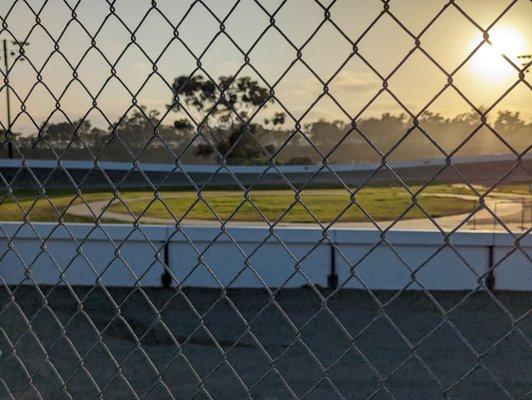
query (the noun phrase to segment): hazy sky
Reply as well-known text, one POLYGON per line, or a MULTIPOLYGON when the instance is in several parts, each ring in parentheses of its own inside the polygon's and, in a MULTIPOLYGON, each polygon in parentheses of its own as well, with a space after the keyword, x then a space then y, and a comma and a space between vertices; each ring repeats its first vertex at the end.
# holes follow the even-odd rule
MULTIPOLYGON (((66 29, 59 43, 59 49, 74 67, 91 45, 89 37, 76 21, 70 22, 71 12, 65 3, 75 6, 78 19, 92 35, 105 23, 96 37, 97 48, 113 63, 130 42, 130 35, 117 17, 133 31, 152 5, 149 0, 118 0, 114 2, 117 16, 109 16, 109 5, 107 0, 49 0, 40 15, 42 24, 55 39, 66 29)), ((530 54, 532 35, 532 3, 528 0, 517 2, 493 28, 492 37, 496 51, 487 45, 455 75, 455 84, 476 105, 489 106, 517 80, 519 74, 496 53, 502 51, 515 61, 518 54, 530 54)), ((451 5, 420 38, 422 47, 449 72, 455 69, 482 39, 482 33, 451 5)), ((171 43, 157 63, 159 72, 170 84, 176 76, 191 73, 197 61, 178 40, 173 39, 173 29, 156 10, 151 10, 136 34, 136 41, 152 59, 156 59, 165 47, 171 43)), ((389 88, 412 112, 417 113, 445 84, 446 78, 423 53, 417 50, 389 81, 389 88)), ((358 47, 361 55, 385 77, 413 47, 415 43, 389 15, 384 15, 360 41, 358 47)), ((382 80, 355 55, 330 84, 330 92, 352 116, 356 115, 381 88, 382 80)), ((251 0, 204 0, 220 20, 237 4, 226 24, 226 31, 245 52, 269 25, 269 16, 251 0)), ((327 21, 302 51, 303 58, 323 80, 328 80, 350 55, 353 46, 327 21)), ((275 17, 276 26, 297 46, 301 46, 323 20, 324 11, 314 0, 287 0, 275 17)), ((275 83, 296 57, 296 52, 274 28, 270 28, 250 54, 250 61, 270 84, 275 83)), ((303 64, 297 62, 276 87, 278 98, 297 116, 301 115, 322 91, 322 86, 303 64)), ((362 33, 384 9, 381 0, 337 0, 330 9, 331 20, 356 42, 362 33)), ((219 24, 201 3, 196 3, 179 29, 179 35, 193 53, 199 56, 219 30, 219 24)), ((390 0, 390 11, 416 36, 447 2, 442 0, 390 0)), ((243 56, 224 35, 220 35, 202 57, 203 66, 213 77, 234 74, 243 62, 243 56)), ((151 72, 151 64, 134 44, 123 55, 116 66, 117 74, 133 92, 137 92, 151 72)), ((35 16, 21 0, 11 10, 12 0, 2 0, 0 4, 0 17, 5 18, 11 33, 19 40, 24 40, 35 25, 35 16)), ((79 78, 95 96, 110 75, 110 67, 96 50, 92 48, 78 68, 79 78)), ((454 0, 457 4, 485 29, 512 2, 504 0, 454 0)), ((131 97, 118 81, 113 78, 98 98, 98 105, 112 121, 118 119, 131 103, 131 97)), ((72 70, 57 52, 42 71, 42 79, 57 97, 72 79, 72 70)), ((73 82, 61 100, 61 107, 73 120, 90 110, 92 101, 78 82, 73 82)), ((159 76, 153 76, 138 96, 138 102, 150 108, 164 109, 172 95, 159 76)), ((30 34, 27 55, 36 68, 40 68, 53 51, 53 43, 41 27, 37 25, 30 34)), ((38 85, 25 103, 27 110, 39 124, 53 112, 56 103, 42 86, 38 85)), ((522 82, 493 110, 508 109, 521 112, 527 120, 532 118, 530 88, 522 82)), ((10 78, 17 93, 24 98, 37 80, 35 70, 27 62, 14 65, 10 78)), ((470 107, 450 88, 428 109, 448 116, 469 111, 470 107)), ((194 1, 158 0, 157 7, 172 23, 177 24, 194 1)), ((303 122, 324 118, 346 118, 331 100, 325 99, 317 103, 303 122)), ((384 112, 399 113, 402 109, 389 94, 384 93, 363 113, 362 117, 379 115, 384 112)), ((35 129, 25 115, 15 121, 13 130, 34 133, 35 129)), ((270 13, 282 4, 282 0, 256 0, 270 13)), ((5 92, 3 87, 0 96, 0 116, 5 122, 5 92)), ((45 0, 27 0, 37 13, 45 0)), ((94 111, 88 118, 99 125, 104 122, 94 111)), ((13 96, 13 115, 20 111, 20 104, 13 96)), ((250 68, 245 68, 241 75, 255 75, 250 68)), ((320 0, 327 7, 331 1, 320 0)), ((59 114, 51 121, 62 120, 59 114)), ((8 37, 4 31, 0 37, 8 37)))

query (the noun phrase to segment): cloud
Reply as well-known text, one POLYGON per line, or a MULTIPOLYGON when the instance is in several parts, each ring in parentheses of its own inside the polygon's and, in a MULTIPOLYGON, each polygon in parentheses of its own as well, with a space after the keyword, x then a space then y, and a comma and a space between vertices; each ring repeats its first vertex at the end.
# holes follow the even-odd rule
POLYGON ((331 90, 336 93, 348 93, 359 92, 376 91, 382 86, 380 79, 374 74, 370 72, 358 72, 351 70, 343 70, 337 75, 331 83, 331 90))

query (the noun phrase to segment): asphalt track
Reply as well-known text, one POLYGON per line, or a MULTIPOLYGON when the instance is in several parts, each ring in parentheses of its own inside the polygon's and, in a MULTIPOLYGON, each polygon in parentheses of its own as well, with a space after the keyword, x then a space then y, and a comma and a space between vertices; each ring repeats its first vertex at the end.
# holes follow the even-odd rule
MULTIPOLYGON (((531 393, 532 374, 530 293, 495 293, 496 299, 483 292, 433 292, 434 299, 442 306, 441 310, 423 292, 404 292, 382 309, 366 291, 339 291, 327 301, 327 310, 313 289, 280 290, 273 299, 266 289, 229 289, 224 298, 220 290, 191 288, 178 292, 172 289, 145 289, 145 296, 135 289, 74 287, 73 292, 84 301, 80 308, 69 289, 41 287, 46 303, 35 287, 20 287, 14 293, 14 302, 10 301, 11 293, 5 288, 0 289, 0 347, 4 355, 0 365, 0 398, 21 400, 46 399, 97 399, 133 399, 132 389, 142 399, 217 400, 247 399, 278 400, 299 398, 312 399, 445 399, 461 400, 480 399, 526 399, 531 393), (159 310, 166 304, 159 318, 147 299, 159 310), (116 304, 123 303, 118 314, 111 297, 116 304)), ((373 292, 380 302, 391 301, 394 292, 373 292)))

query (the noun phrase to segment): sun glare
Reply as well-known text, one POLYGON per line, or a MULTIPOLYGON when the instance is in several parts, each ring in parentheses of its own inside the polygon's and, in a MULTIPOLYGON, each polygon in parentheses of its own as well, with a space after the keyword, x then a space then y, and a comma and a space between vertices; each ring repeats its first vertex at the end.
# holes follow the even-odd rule
MULTIPOLYGON (((520 32, 510 27, 496 27, 489 31, 489 43, 484 43, 482 47, 476 52, 472 59, 472 64, 473 72, 487 79, 501 79, 516 73, 515 69, 503 58, 503 54, 517 65, 520 65, 516 57, 526 52, 526 46, 524 38, 520 32)), ((478 36, 475 43, 479 42, 478 36)))

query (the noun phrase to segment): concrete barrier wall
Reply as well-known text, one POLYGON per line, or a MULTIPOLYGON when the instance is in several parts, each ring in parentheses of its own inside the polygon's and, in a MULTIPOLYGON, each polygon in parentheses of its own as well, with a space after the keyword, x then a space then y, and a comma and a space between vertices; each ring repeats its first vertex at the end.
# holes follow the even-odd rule
MULTIPOLYGON (((106 161, 100 161, 96 164, 87 160, 61 160, 60 167, 77 170, 88 170, 96 167, 109 171, 127 171, 136 167, 133 163, 106 161)), ((18 159, 0 159, 0 168, 22 168, 27 166, 32 169, 54 169, 59 167, 57 160, 43 159, 29 159, 25 161, 18 159)), ((516 156, 510 153, 496 155, 469 157, 456 157, 452 159, 453 164, 472 164, 490 162, 516 161, 516 156)), ((439 167, 445 166, 445 159, 428 159, 389 163, 390 167, 395 169, 424 167, 428 166, 439 167)), ((247 165, 232 165, 227 166, 233 174, 250 174, 255 175, 264 173, 277 175, 276 170, 266 165, 251 166, 247 165)), ((196 173, 218 173, 223 174, 230 172, 219 165, 197 164, 182 164, 179 169, 191 174, 196 173)), ((372 171, 380 167, 380 163, 329 165, 336 172, 372 171)), ((322 165, 283 165, 276 168, 284 173, 314 173, 322 169, 322 165)), ((171 164, 141 163, 140 166, 144 172, 173 172, 177 167, 171 164)), ((532 160, 532 155, 527 154, 523 155, 523 160, 532 160)))
POLYGON ((274 238, 263 228, 229 228, 225 234, 216 228, 189 227, 179 231, 172 227, 148 226, 141 232, 127 225, 105 225, 100 228, 83 224, 70 224, 65 227, 44 223, 31 226, 14 223, 2 223, 0 233, 0 276, 3 282, 10 285, 22 283, 56 284, 62 280, 74 285, 92 285, 98 282, 111 286, 160 286, 166 262, 176 279, 185 286, 208 287, 228 286, 233 287, 300 287, 311 283, 325 287, 330 283, 330 275, 337 276, 339 284, 347 288, 398 289, 421 290, 421 285, 428 290, 464 290, 477 288, 479 275, 485 277, 491 263, 499 263, 493 273, 495 290, 532 291, 531 237, 524 237, 520 242, 520 250, 513 251, 514 239, 505 233, 463 232, 453 234, 450 241, 454 248, 444 246, 442 234, 432 231, 394 231, 387 234, 385 239, 392 246, 380 241, 377 231, 368 230, 338 229, 329 231, 328 237, 336 243, 337 249, 332 248, 319 229, 292 228, 276 229, 274 238))
POLYGON ((457 157, 452 159, 452 165, 460 171, 461 176, 451 168, 447 168, 445 159, 390 163, 385 168, 380 164, 331 165, 327 169, 320 165, 302 166, 252 166, 182 165, 141 163, 138 167, 131 163, 115 162, 99 162, 95 164, 89 161, 62 160, 60 166, 56 160, 18 160, 0 159, 0 172, 14 189, 35 188, 43 185, 48 189, 73 189, 72 180, 85 189, 110 188, 114 185, 123 188, 148 188, 146 177, 155 185, 166 187, 182 187, 194 190, 191 179, 198 185, 233 187, 239 187, 238 183, 258 187, 278 186, 287 187, 285 180, 288 179, 293 186, 306 185, 310 180, 313 185, 338 187, 338 175, 347 185, 379 185, 389 183, 398 184, 397 178, 390 168, 406 182, 424 182, 438 175, 438 182, 463 183, 464 178, 473 183, 494 183, 494 179, 513 171, 506 179, 506 182, 529 182, 531 178, 532 156, 526 154, 518 164, 516 156, 512 154, 461 158, 457 157))

